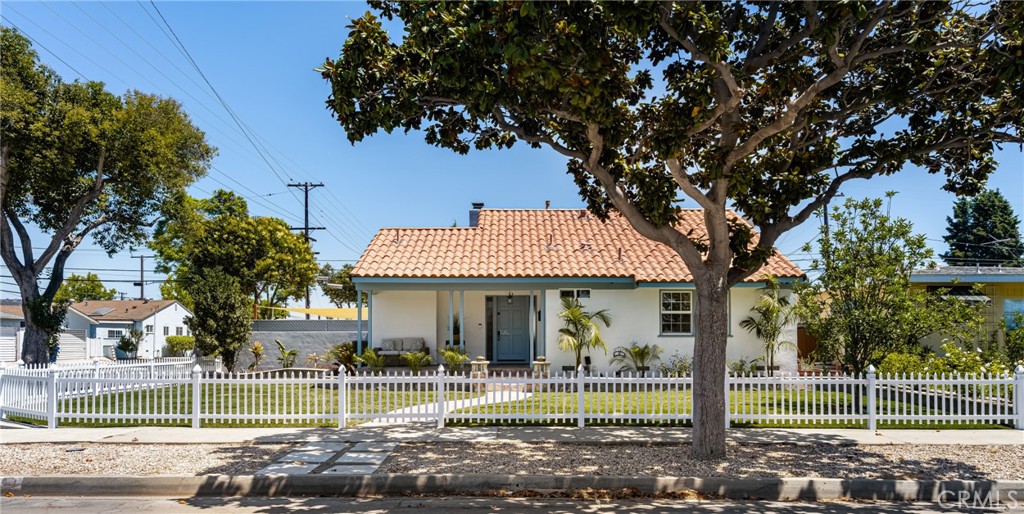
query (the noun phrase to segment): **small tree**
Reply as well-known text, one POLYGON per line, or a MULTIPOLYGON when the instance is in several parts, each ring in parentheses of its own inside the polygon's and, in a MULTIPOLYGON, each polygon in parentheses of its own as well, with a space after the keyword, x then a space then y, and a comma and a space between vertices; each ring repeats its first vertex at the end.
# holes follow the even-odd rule
POLYGON ((612 319, 607 309, 591 312, 586 311, 576 298, 562 298, 562 311, 558 313, 558 317, 562 319, 565 326, 559 330, 560 335, 558 341, 559 348, 565 351, 572 352, 575 357, 575 369, 579 368, 582 363, 582 353, 593 348, 599 348, 607 352, 607 345, 601 336, 599 327, 595 320, 599 321, 607 327, 610 327, 612 319))
POLYGON ((938 333, 962 342, 971 341, 977 336, 982 320, 977 308, 961 300, 945 295, 946 291, 932 291, 912 286, 910 279, 911 272, 922 267, 933 256, 923 235, 913 235, 911 222, 901 218, 891 218, 883 211, 881 199, 858 200, 848 199, 843 207, 832 214, 833 232, 823 224, 819 238, 820 257, 812 262, 811 269, 820 273, 817 280, 808 284, 797 284, 798 310, 808 331, 818 339, 818 350, 823 360, 837 362, 850 371, 861 373, 869 364, 878 364, 887 354, 913 348, 927 335, 938 333))
POLYGON ((749 316, 740 321, 740 327, 752 333, 764 343, 765 363, 769 376, 774 374, 776 353, 782 346, 793 346, 793 342, 781 339, 783 330, 795 320, 794 308, 790 305, 789 299, 780 295, 780 286, 778 280, 769 276, 766 280, 766 285, 752 311, 755 316, 749 316))
POLYGON ((143 335, 141 331, 136 329, 132 329, 126 334, 122 335, 118 341, 117 349, 126 355, 126 358, 131 359, 136 358, 138 349, 140 345, 143 335))
POLYGON ((54 302, 80 302, 90 300, 113 300, 118 292, 114 288, 107 289, 96 274, 90 272, 83 276, 72 273, 61 285, 54 297, 54 302))
POLYGON ((225 366, 230 372, 234 371, 237 351, 248 341, 251 333, 251 318, 249 312, 250 303, 240 287, 237 279, 228 275, 218 268, 195 270, 196 280, 189 282, 188 291, 194 302, 193 315, 186 318, 185 323, 191 330, 196 340, 197 348, 205 355, 220 355, 225 366))
POLYGON ((185 354, 185 352, 193 350, 195 346, 195 338, 192 336, 166 336, 166 349, 169 354, 175 356, 180 356, 185 354))
POLYGON ((955 203, 952 217, 947 217, 947 234, 943 239, 949 246, 949 251, 941 256, 949 265, 1016 266, 1024 266, 1024 243, 1021 238, 1020 227, 1020 218, 1014 213, 1013 208, 999 190, 985 190, 976 196, 959 198, 955 203))

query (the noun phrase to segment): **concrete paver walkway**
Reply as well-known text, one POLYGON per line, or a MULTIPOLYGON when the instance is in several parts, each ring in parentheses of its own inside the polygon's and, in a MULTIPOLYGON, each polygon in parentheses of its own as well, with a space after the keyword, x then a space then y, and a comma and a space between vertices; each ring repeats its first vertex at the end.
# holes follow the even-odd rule
MULTIPOLYGON (((222 428, 142 427, 31 429, 0 428, 0 444, 93 442, 98 443, 234 444, 243 442, 260 443, 295 443, 332 442, 336 443, 498 441, 545 442, 599 444, 670 444, 689 443, 692 429, 682 427, 602 426, 580 428, 570 427, 515 426, 457 427, 436 428, 433 424, 410 423, 394 425, 362 426, 343 429, 325 428, 222 428)), ((860 429, 790 429, 744 428, 727 431, 727 439, 734 444, 942 444, 975 445, 1024 445, 1024 430, 887 430, 871 431, 860 429)))

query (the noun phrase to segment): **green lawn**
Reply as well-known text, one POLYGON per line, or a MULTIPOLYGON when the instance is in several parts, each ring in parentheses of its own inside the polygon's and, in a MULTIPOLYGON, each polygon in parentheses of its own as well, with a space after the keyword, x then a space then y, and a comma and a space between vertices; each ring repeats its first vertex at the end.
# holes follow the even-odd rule
MULTIPOLYGON (((785 392, 766 391, 741 393, 734 391, 730 393, 730 410, 734 418, 731 426, 744 427, 809 428, 814 427, 847 428, 865 428, 866 422, 839 419, 831 414, 848 415, 861 411, 860 402, 866 402, 865 398, 845 393, 832 393, 794 390, 785 392), (820 418, 812 421, 795 421, 786 417, 791 413, 795 415, 808 415, 820 418), (743 419, 745 415, 774 415, 780 418, 763 420, 743 419)), ((587 419, 587 425, 614 424, 651 424, 690 425, 690 421, 656 419, 660 416, 692 413, 692 394, 688 391, 656 391, 617 393, 593 392, 583 392, 584 411, 613 419, 587 419)), ((566 413, 566 417, 562 419, 529 422, 544 424, 576 424, 577 396, 576 392, 540 392, 524 400, 469 408, 459 411, 472 419, 472 414, 495 415, 528 415, 549 412, 566 413)), ((880 421, 879 428, 1006 428, 1002 425, 978 423, 908 422, 895 423, 880 421)), ((917 414, 931 412, 916 405, 881 402, 886 408, 898 408, 900 413, 917 414)), ((522 423, 514 420, 482 420, 468 419, 472 423, 522 423)))
MULTIPOLYGON (((204 386, 200 399, 203 427, 282 426, 319 427, 336 425, 338 398, 337 390, 296 384, 231 385, 204 386), (264 415, 272 412, 277 419, 250 420, 234 419, 233 416, 244 414, 264 415), (320 415, 325 419, 314 419, 320 415)), ((79 397, 61 401, 59 426, 90 427, 145 425, 191 426, 192 385, 187 384, 132 391, 79 397), (86 419, 75 414, 85 415, 96 412, 117 413, 110 419, 86 419), (146 419, 141 413, 175 415, 177 419, 146 419)), ((377 414, 424 404, 437 403, 434 391, 399 391, 384 389, 368 389, 349 393, 347 399, 348 411, 377 414)), ((444 396, 447 401, 463 399, 473 395, 449 390, 444 396)), ((45 420, 34 420, 12 415, 12 419, 34 424, 45 424, 45 420)), ((350 426, 367 420, 349 418, 350 426)))

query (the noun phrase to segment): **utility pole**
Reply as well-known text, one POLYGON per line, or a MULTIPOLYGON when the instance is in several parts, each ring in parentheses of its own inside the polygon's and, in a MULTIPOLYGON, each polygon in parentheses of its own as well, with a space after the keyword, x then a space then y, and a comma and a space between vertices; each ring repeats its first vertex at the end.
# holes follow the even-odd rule
MULTIPOLYGON (((312 230, 325 230, 325 227, 312 227, 309 223, 309 194, 310 190, 320 187, 324 187, 323 183, 316 183, 304 182, 300 183, 291 183, 287 184, 288 187, 303 188, 304 196, 304 227, 290 227, 291 230, 302 230, 307 243, 312 247, 311 242, 317 241, 309 235, 312 230)), ((305 306, 306 310, 310 308, 310 287, 306 285, 305 306)), ((306 312, 306 320, 310 319, 310 314, 306 312)), ((314 256, 318 253, 314 251, 314 256)))
POLYGON ((140 255, 138 256, 132 256, 132 258, 138 258, 140 261, 140 281, 134 284, 140 287, 140 300, 145 300, 144 287, 145 280, 144 275, 144 263, 145 259, 155 257, 151 255, 140 255))

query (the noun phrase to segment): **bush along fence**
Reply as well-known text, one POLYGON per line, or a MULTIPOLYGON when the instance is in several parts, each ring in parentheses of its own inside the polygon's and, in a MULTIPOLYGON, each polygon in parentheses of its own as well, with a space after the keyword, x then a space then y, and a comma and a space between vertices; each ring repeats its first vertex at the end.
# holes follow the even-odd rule
MULTIPOLYGON (((334 374, 326 370, 285 370, 245 374, 226 374, 191 363, 145 364, 41 369, 6 369, 0 377, 0 416, 54 428, 59 425, 84 426, 162 424, 197 427, 251 425, 346 426, 367 423, 429 422, 437 424, 560 424, 577 425, 690 424, 693 411, 692 377, 631 374, 607 375, 587 372, 551 373, 543 366, 519 373, 490 373, 484 361, 473 361, 469 372, 447 373, 441 365, 435 372, 403 372, 334 374)), ((1019 366, 1012 375, 877 375, 872 367, 865 374, 793 376, 728 375, 724 386, 728 426, 882 427, 971 426, 1010 426, 1024 431, 1024 366, 1019 366)))

